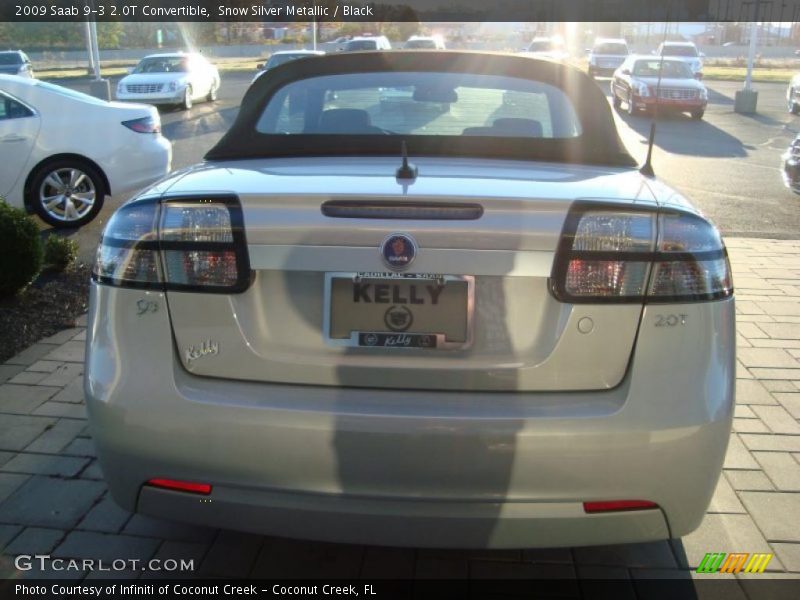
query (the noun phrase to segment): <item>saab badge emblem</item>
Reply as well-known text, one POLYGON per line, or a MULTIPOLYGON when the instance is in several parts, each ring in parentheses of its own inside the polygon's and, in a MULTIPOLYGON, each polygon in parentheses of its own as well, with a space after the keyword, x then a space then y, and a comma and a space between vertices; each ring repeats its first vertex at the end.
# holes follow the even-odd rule
POLYGON ((409 235, 396 233, 391 235, 384 240, 381 246, 381 252, 384 264, 393 270, 399 271, 408 268, 415 258, 417 253, 417 246, 415 241, 409 235))

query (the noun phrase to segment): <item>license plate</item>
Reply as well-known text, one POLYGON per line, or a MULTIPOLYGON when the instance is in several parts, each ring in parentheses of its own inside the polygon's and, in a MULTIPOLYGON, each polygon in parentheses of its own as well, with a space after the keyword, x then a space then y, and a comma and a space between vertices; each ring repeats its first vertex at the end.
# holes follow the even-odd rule
POLYGON ((456 349, 468 347, 472 341, 472 321, 474 286, 474 277, 468 276, 379 273, 327 273, 325 284, 324 330, 327 343, 334 345, 376 348, 456 349))

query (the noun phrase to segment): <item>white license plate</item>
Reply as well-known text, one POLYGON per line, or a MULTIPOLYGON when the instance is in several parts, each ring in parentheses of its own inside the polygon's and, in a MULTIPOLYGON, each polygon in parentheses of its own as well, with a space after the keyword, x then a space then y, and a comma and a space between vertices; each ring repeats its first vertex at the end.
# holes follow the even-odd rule
POLYGON ((380 273, 327 273, 325 283, 324 327, 326 342, 333 345, 378 348, 456 349, 468 347, 472 341, 472 323, 474 288, 474 277, 468 276, 380 273))

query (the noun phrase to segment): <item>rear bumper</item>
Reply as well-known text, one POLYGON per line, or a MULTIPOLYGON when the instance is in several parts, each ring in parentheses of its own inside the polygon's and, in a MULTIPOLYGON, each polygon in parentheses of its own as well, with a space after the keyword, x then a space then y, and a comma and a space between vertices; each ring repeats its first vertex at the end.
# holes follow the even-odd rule
POLYGON ((214 488, 210 503, 199 501, 197 496, 149 487, 142 488, 137 507, 140 512, 168 519, 292 538, 389 546, 472 548, 497 547, 531 547, 593 545, 665 539, 670 537, 664 513, 658 509, 599 515, 586 515, 578 502, 475 502, 414 499, 363 498, 335 495, 321 495, 219 486, 214 488))
POLYGON ((611 76, 615 72, 619 65, 613 66, 596 66, 590 65, 588 69, 589 74, 595 76, 611 76))
POLYGON ((647 308, 634 357, 625 381, 615 389, 595 392, 528 393, 448 392, 297 386, 220 380, 190 375, 175 361, 169 322, 161 294, 92 286, 85 386, 91 425, 101 463, 114 499, 128 510, 207 525, 310 539, 388 545, 458 547, 522 547, 600 544, 645 541, 680 536, 699 526, 717 482, 728 441, 733 409, 734 347, 733 300, 668 308, 686 315, 693 328, 655 328, 647 308), (661 508, 610 514, 584 514, 582 501, 623 499, 650 500, 661 508), (189 494, 142 486, 153 476, 212 484, 211 503, 189 494), (138 317, 135 304, 144 297, 161 305, 161 310, 138 317))
POLYGON ((167 175, 170 171, 172 158, 172 145, 169 140, 160 135, 133 133, 132 131, 129 135, 131 142, 126 145, 125 152, 118 153, 112 162, 107 163, 106 168, 112 194, 122 196, 133 191, 137 191, 167 175))

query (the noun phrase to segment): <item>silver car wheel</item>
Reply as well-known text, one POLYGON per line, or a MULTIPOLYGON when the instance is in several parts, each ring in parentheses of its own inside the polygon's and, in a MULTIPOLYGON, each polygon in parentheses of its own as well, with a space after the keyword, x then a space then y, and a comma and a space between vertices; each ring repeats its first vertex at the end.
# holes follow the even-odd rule
POLYGON ((62 168, 50 172, 44 179, 39 190, 39 202, 48 215, 59 221, 70 222, 79 220, 89 213, 94 205, 97 193, 94 182, 86 173, 76 168, 62 168))
POLYGON ((193 96, 192 98, 193 91, 191 86, 187 86, 185 90, 183 99, 182 106, 184 110, 190 110, 193 105, 193 96))

